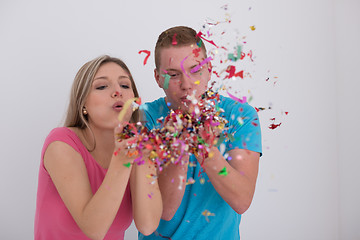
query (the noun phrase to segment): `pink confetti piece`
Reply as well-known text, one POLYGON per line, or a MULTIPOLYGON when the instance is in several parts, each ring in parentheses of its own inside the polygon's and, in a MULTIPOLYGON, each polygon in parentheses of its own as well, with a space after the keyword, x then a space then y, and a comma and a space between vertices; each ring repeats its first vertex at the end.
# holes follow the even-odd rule
POLYGON ((242 103, 246 103, 246 96, 243 96, 242 99, 236 97, 228 92, 226 93, 230 96, 229 97, 238 102, 242 103))
POLYGON ((198 65, 192 69, 191 70, 190 72, 193 73, 197 72, 203 65, 211 61, 212 59, 211 55, 210 57, 209 57, 205 59, 198 65))
POLYGON ((176 32, 173 36, 172 41, 172 45, 177 45, 177 41, 176 38, 177 34, 176 32))
POLYGON ((181 62, 181 68, 184 74, 190 79, 192 78, 187 74, 183 65, 185 61, 188 57, 188 56, 184 58, 181 62))

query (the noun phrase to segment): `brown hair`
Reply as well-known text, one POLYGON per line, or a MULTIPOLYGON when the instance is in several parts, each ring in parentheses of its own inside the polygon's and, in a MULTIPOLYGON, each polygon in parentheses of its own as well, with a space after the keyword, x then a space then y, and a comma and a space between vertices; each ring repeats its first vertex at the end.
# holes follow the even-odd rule
POLYGON ((203 42, 199 36, 197 36, 197 32, 193 29, 189 27, 183 26, 177 26, 168 29, 164 31, 160 34, 156 43, 155 50, 155 64, 157 69, 159 69, 160 63, 160 53, 161 49, 171 47, 180 47, 188 45, 195 44, 199 46, 203 51, 206 58, 206 50, 205 46, 203 42), (176 39, 177 44, 173 44, 173 39, 175 40, 176 39))
MULTIPOLYGON (((88 128, 92 132, 91 128, 88 124, 87 116, 83 115, 83 108, 86 100, 90 91, 93 80, 99 68, 104 64, 109 62, 113 62, 119 65, 122 69, 126 71, 129 76, 134 94, 135 97, 139 97, 137 89, 131 73, 126 64, 121 60, 117 58, 111 57, 107 55, 103 55, 92 60, 84 64, 77 73, 74 80, 71 91, 70 96, 70 100, 68 108, 64 125, 66 127, 77 127, 81 129, 88 128)), ((133 112, 130 122, 139 122, 139 111, 137 110, 133 112)), ((94 147, 95 148, 95 142, 94 147)))

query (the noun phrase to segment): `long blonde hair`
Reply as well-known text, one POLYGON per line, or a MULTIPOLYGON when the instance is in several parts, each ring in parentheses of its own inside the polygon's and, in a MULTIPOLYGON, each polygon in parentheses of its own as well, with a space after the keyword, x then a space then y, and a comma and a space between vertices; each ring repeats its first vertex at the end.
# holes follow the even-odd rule
MULTIPOLYGON (((84 64, 77 73, 74 80, 71 91, 70 95, 70 99, 66 116, 64 126, 67 127, 76 127, 82 129, 88 128, 92 134, 92 131, 88 123, 87 116, 83 114, 83 108, 86 100, 90 91, 93 80, 99 68, 104 64, 109 62, 113 62, 117 64, 124 70, 128 73, 131 83, 135 98, 139 96, 137 89, 131 73, 126 64, 121 60, 117 58, 111 57, 107 55, 103 55, 92 60, 84 64)), ((139 111, 137 110, 133 112, 130 122, 139 122, 139 111)), ((94 150, 95 148, 95 138, 94 140, 94 150)))

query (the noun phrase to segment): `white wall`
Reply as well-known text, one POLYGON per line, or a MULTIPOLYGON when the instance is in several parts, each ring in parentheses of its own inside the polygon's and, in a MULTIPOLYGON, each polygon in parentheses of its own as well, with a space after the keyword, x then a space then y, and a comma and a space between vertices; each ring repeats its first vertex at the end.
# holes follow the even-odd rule
POLYGON ((338 100, 336 105, 337 109, 338 130, 337 147, 338 151, 339 183, 340 206, 339 211, 339 222, 341 239, 360 239, 360 190, 359 186, 360 182, 359 165, 360 160, 357 149, 359 147, 360 125, 360 110, 359 106, 360 100, 359 94, 360 86, 360 49, 359 45, 360 41, 360 1, 350 0, 343 1, 337 0, 335 5, 336 13, 335 23, 336 35, 336 55, 337 77, 337 92, 338 100))
MULTIPOLYGON (((226 17, 221 6, 228 4, 232 25, 222 25, 228 33, 236 29, 247 37, 248 44, 256 55, 255 64, 245 65, 251 69, 253 77, 245 82, 233 82, 234 87, 250 86, 254 97, 251 103, 255 106, 270 106, 274 108, 260 113, 263 132, 264 155, 261 160, 257 189, 252 206, 244 215, 240 228, 242 239, 276 239, 280 240, 321 239, 359 239, 359 173, 360 161, 355 151, 360 133, 359 126, 359 76, 358 72, 360 32, 359 1, 300 0, 224 1, 206 0, 190 1, 87 1, 3 0, 0 4, 0 67, 1 71, 0 104, 1 113, 0 136, 0 154, 3 165, 0 169, 0 239, 31 239, 33 235, 33 223, 35 207, 38 169, 42 144, 50 129, 61 124, 67 104, 71 84, 76 72, 83 63, 101 54, 108 54, 122 58, 132 71, 144 101, 149 101, 163 95, 153 79, 154 60, 150 58, 147 65, 141 65, 145 55, 139 55, 138 51, 144 49, 153 50, 158 34, 166 28, 176 25, 188 25, 199 30, 206 19, 222 20, 226 17), (272 117, 283 123, 278 129, 270 131, 267 127, 272 117), (252 25, 257 27, 253 32, 247 28, 252 25)), ((133 225, 126 234, 126 239, 135 239, 136 231, 133 225)))

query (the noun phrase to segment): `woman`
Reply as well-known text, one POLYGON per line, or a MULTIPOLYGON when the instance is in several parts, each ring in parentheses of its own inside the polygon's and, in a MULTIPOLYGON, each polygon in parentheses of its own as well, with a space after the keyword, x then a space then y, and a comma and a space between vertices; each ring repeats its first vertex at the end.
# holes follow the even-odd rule
MULTIPOLYGON (((138 111, 126 110, 122 123, 118 123, 118 116, 126 101, 139 96, 131 74, 125 63, 119 59, 106 56, 101 56, 85 64, 76 75, 72 88, 65 126, 52 130, 45 141, 42 153, 42 160, 40 166, 35 223, 35 240, 48 239, 123 239, 125 230, 130 226, 133 216, 136 226, 141 233, 148 235, 155 231, 159 223, 162 211, 162 203, 157 181, 148 177, 156 175, 155 166, 146 160, 144 165, 133 164, 135 158, 139 157, 131 146, 136 137, 124 140, 118 138, 125 122, 137 122, 139 116, 138 111)), ((143 158, 148 158, 149 152, 143 151, 143 158)))

